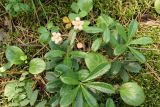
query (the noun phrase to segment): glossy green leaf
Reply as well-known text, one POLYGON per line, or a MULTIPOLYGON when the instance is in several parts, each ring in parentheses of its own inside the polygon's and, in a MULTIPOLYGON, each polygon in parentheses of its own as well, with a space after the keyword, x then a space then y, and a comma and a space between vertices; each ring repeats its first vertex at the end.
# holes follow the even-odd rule
POLYGON ((89 76, 89 71, 85 69, 82 69, 78 71, 78 77, 80 81, 81 79, 81 81, 85 79, 89 76))
POLYGON ((32 74, 38 74, 44 71, 46 67, 46 65, 44 61, 42 59, 38 58, 35 58, 31 60, 29 64, 29 72, 32 74))
POLYGON ((68 66, 64 64, 60 64, 56 66, 54 71, 59 74, 61 75, 68 72, 72 72, 73 70, 68 66))
POLYGON ((63 96, 71 92, 73 87, 72 85, 63 84, 63 85, 60 90, 60 96, 63 96))
POLYGON ((98 53, 89 53, 86 55, 85 62, 88 68, 91 72, 94 71, 95 68, 103 63, 107 63, 108 62, 106 58, 102 55, 98 53))
POLYGON ((141 69, 141 66, 136 62, 127 62, 129 63, 125 64, 124 68, 128 71, 130 72, 139 73, 141 69))
POLYGON ((97 38, 93 43, 91 47, 91 50, 95 52, 100 48, 102 41, 102 39, 101 38, 97 38))
POLYGON ((85 82, 91 80, 92 80, 99 77, 103 75, 107 72, 108 72, 111 66, 111 64, 109 63, 104 63, 100 65, 95 69, 95 70, 90 73, 88 77, 84 80, 85 82))
POLYGON ((119 23, 117 23, 116 26, 117 29, 119 34, 125 41, 126 43, 128 39, 126 33, 125 28, 119 23))
POLYGON ((57 91, 57 89, 59 89, 61 87, 62 83, 60 80, 53 80, 55 81, 48 82, 46 86, 46 90, 51 93, 53 93, 57 91))
POLYGON ((85 84, 86 86, 92 89, 95 89, 104 93, 111 93, 109 94, 115 93, 115 90, 113 86, 107 83, 101 82, 89 82, 85 84))
POLYGON ((93 26, 95 27, 88 27, 83 30, 87 33, 100 33, 104 31, 100 28, 93 26))
POLYGON ((61 57, 66 53, 64 51, 58 50, 52 50, 48 52, 47 52, 44 57, 49 60, 50 60, 56 57, 61 57))
POLYGON ((93 95, 92 97, 92 95, 86 88, 82 87, 80 88, 82 88, 82 92, 85 99, 90 107, 98 107, 98 105, 96 99, 95 99, 93 95))
POLYGON ((91 11, 93 7, 93 0, 78 0, 78 3, 77 3, 81 11, 86 11, 87 13, 91 11))
POLYGON ((47 103, 50 105, 52 106, 50 107, 57 107, 58 103, 59 105, 60 98, 59 94, 57 94, 52 97, 51 98, 49 102, 47 103))
POLYGON ((160 14, 160 0, 155 0, 154 6, 156 11, 156 12, 160 14))
POLYGON ((131 52, 137 60, 141 62, 141 63, 145 63, 146 61, 145 56, 143 54, 131 47, 129 47, 129 48, 131 52))
POLYGON ((108 98, 106 102, 106 106, 104 107, 116 107, 115 103, 114 103, 113 99, 109 98, 108 98))
POLYGON ((57 80, 56 74, 53 72, 46 72, 46 74, 45 79, 50 82, 51 81, 57 80))
POLYGON ((153 43, 153 40, 149 37, 142 37, 131 41, 130 44, 135 44, 144 45, 153 43))
POLYGON ((110 40, 110 35, 111 37, 110 31, 107 27, 102 36, 103 37, 103 41, 106 43, 108 43, 110 40))
POLYGON ((127 47, 126 45, 117 45, 115 49, 114 50, 114 55, 120 55, 126 51, 127 47))
POLYGON ((128 34, 128 38, 130 41, 133 36, 134 36, 138 29, 138 22, 137 21, 133 19, 130 23, 129 26, 128 34))
POLYGON ((22 56, 26 56, 22 50, 18 47, 14 46, 10 46, 9 47, 8 46, 6 50, 5 54, 6 52, 6 57, 9 62, 13 64, 18 64, 16 65, 21 64, 25 61, 21 59, 22 56))
POLYGON ((45 107, 45 106, 47 102, 48 101, 44 100, 40 102, 34 107, 45 107))
POLYGON ((60 78, 63 83, 70 85, 78 85, 80 83, 78 79, 78 74, 74 72, 69 72, 69 73, 62 75, 60 78))
POLYGON ((120 87, 120 95, 124 102, 128 104, 129 105, 135 106, 139 106, 144 102, 145 98, 145 96, 143 90, 137 83, 133 82, 129 82, 124 84, 120 87))
POLYGON ((79 87, 74 88, 70 93, 69 93, 63 96, 62 97, 60 101, 60 106, 62 107, 66 107, 70 105, 74 100, 76 97, 79 87))

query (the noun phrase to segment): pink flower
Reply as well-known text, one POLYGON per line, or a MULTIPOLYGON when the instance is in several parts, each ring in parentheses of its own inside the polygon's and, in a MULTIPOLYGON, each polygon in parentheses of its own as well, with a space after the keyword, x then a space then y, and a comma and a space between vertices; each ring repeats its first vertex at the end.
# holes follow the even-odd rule
POLYGON ((53 31, 51 40, 54 42, 56 43, 54 44, 58 44, 62 43, 63 40, 60 33, 54 32, 53 31))
POLYGON ((77 43, 77 48, 79 49, 83 48, 83 44, 80 42, 77 43))
POLYGON ((73 21, 72 22, 73 26, 74 24, 74 29, 78 30, 82 30, 83 28, 84 21, 82 21, 81 22, 80 17, 75 17, 77 18, 73 21))

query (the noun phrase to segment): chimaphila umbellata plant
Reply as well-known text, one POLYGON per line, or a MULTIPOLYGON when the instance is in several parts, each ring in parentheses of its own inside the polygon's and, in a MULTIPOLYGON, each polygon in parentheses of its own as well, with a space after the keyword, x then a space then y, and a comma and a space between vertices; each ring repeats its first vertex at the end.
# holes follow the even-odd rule
MULTIPOLYGON (((64 23, 66 24, 66 28, 70 30, 68 34, 64 34, 59 28, 58 26, 54 26, 52 22, 49 22, 44 26, 39 27, 38 31, 40 35, 39 39, 40 43, 45 44, 49 44, 50 50, 45 54, 44 58, 35 58, 30 61, 26 76, 31 74, 35 76, 45 71, 47 80, 46 89, 52 95, 49 102, 44 101, 40 103, 54 107, 58 106, 63 107, 71 106, 76 107, 96 107, 103 106, 110 107, 115 107, 116 105, 112 97, 117 94, 120 94, 120 96, 125 103, 132 106, 138 106, 142 104, 145 100, 145 96, 143 90, 137 83, 130 80, 128 73, 130 72, 135 73, 139 73, 141 69, 141 64, 146 62, 144 55, 134 48, 136 46, 150 44, 153 42, 151 38, 147 37, 142 37, 134 40, 134 37, 138 28, 138 22, 133 19, 130 23, 127 30, 121 24, 105 14, 101 14, 97 19, 95 23, 91 23, 90 20, 85 20, 87 16, 93 7, 93 0, 78 0, 77 2, 73 2, 71 6, 72 10, 68 16, 63 18, 64 23), (83 34, 87 37, 92 36, 93 40, 91 47, 87 41, 83 43, 78 41, 77 38, 79 34, 83 34), (117 85, 112 84, 108 81, 116 77, 120 77, 123 82, 117 85), (85 47, 88 48, 84 51, 80 50, 85 47)), ((27 57, 21 49, 15 46, 8 46, 6 52, 6 56, 8 63, 0 68, 1 75, 5 75, 5 71, 10 68, 13 64, 18 65, 24 64, 24 63, 28 64, 27 57)), ((28 105, 30 101, 28 97, 27 99, 28 102, 24 105, 28 105)), ((28 79, 24 77, 21 81, 25 81, 28 79)), ((20 101, 18 99, 18 102, 24 101, 25 98, 20 101)), ((5 94, 6 97, 11 97, 7 94, 5 94)), ((6 87, 5 93, 8 89, 6 87)))

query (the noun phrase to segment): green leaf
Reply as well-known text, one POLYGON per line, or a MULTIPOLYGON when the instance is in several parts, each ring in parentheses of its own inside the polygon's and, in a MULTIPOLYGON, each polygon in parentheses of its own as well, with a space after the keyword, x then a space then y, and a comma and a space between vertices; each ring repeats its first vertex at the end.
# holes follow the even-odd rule
POLYGON ((69 54, 71 54, 71 58, 85 58, 87 54, 85 52, 79 51, 73 51, 69 54))
POLYGON ((95 68, 103 63, 107 63, 108 62, 106 58, 102 55, 98 53, 88 53, 85 58, 85 62, 88 68, 91 72, 94 71, 95 68))
POLYGON ((57 80, 56 74, 53 72, 46 72, 46 74, 45 79, 50 82, 51 81, 57 80))
POLYGON ((127 41, 127 37, 125 29, 120 23, 117 23, 116 26, 117 29, 119 34, 125 41, 126 43, 127 41))
POLYGON ((82 91, 80 89, 77 94, 77 96, 74 103, 73 107, 83 107, 83 101, 84 103, 83 98, 82 91))
POLYGON ((134 62, 130 62, 126 64, 125 65, 124 67, 127 71, 135 73, 139 73, 141 69, 141 67, 138 63, 134 62))
POLYGON ((126 51, 127 47, 126 45, 119 44, 119 46, 118 44, 114 50, 114 55, 120 55, 126 51))
POLYGON ((50 39, 50 33, 48 32, 47 32, 40 34, 40 35, 39 39, 40 43, 48 43, 50 39))
POLYGON ((29 100, 27 99, 25 99, 21 101, 20 104, 22 107, 25 106, 29 104, 29 100))
POLYGON ((41 59, 39 58, 35 58, 31 60, 29 64, 29 72, 32 74, 38 74, 44 71, 46 66, 45 62, 41 59))
POLYGON ((153 40, 149 37, 142 37, 131 41, 130 44, 137 44, 141 45, 152 44, 153 42, 153 40))
POLYGON ((102 41, 102 39, 101 38, 97 38, 93 43, 91 47, 91 50, 95 52, 100 48, 102 41))
POLYGON ((81 18, 87 16, 88 13, 85 11, 81 11, 79 14, 79 15, 81 18))
POLYGON ((156 12, 160 14, 160 0, 155 0, 154 6, 156 11, 156 12))
POLYGON ((86 11, 88 13, 92 10, 93 6, 93 0, 78 0, 78 3, 77 3, 81 11, 86 11))
POLYGON ((120 95, 124 102, 128 104, 129 105, 135 106, 139 106, 144 102, 145 98, 145 97, 144 93, 142 89, 137 83, 133 82, 129 82, 124 84, 120 87, 120 95))
POLYGON ((109 98, 108 98, 106 102, 106 107, 116 107, 115 103, 114 103, 113 99, 109 98))
POLYGON ((88 27, 83 30, 87 33, 100 33, 104 31, 100 28, 94 26, 92 27, 88 27))
POLYGON ((38 28, 38 32, 42 34, 43 33, 45 33, 49 31, 44 27, 42 26, 38 28))
POLYGON ((8 63, 4 65, 1 67, 0 68, 0 72, 4 72, 12 67, 13 64, 9 62, 8 63))
POLYGON ((104 14, 102 14, 98 17, 97 22, 96 24, 98 25, 96 26, 100 28, 103 29, 103 31, 111 25, 113 25, 114 21, 112 18, 104 14))
POLYGON ((69 34, 70 45, 73 49, 75 41, 76 37, 76 31, 75 30, 71 30, 69 33, 69 34))
POLYGON ((129 81, 129 77, 128 73, 124 70, 122 70, 119 75, 120 75, 120 76, 123 81, 124 82, 128 82, 129 81))
POLYGON ((63 83, 70 85, 78 85, 80 83, 78 79, 78 74, 74 72, 69 72, 69 73, 62 75, 60 78, 63 83))
POLYGON ((62 107, 66 107, 70 105, 74 100, 76 97, 77 93, 79 89, 79 87, 74 88, 70 93, 69 93, 63 96, 62 97, 60 101, 60 106, 62 107))
POLYGON ((137 60, 141 62, 141 63, 145 63, 146 61, 145 56, 143 54, 136 50, 131 47, 129 47, 129 48, 131 52, 137 60))
POLYGON ((113 76, 117 75, 120 71, 122 65, 120 61, 115 61, 113 62, 112 62, 110 71, 108 73, 107 72, 108 76, 113 76))
POLYGON ((129 25, 128 36, 129 42, 133 36, 134 36, 138 29, 138 22, 137 21, 133 19, 130 23, 129 25))
POLYGON ((25 61, 21 59, 22 56, 26 56, 22 50, 18 47, 14 46, 9 46, 8 48, 7 46, 6 53, 6 57, 9 62, 13 64, 18 64, 16 65, 21 64, 25 61))
POLYGON ((99 77, 103 75, 107 72, 108 72, 111 66, 112 65, 108 63, 104 63, 100 65, 99 65, 94 71, 90 73, 88 77, 83 81, 85 82, 91 80, 92 80, 99 77))
POLYGON ((46 26, 47 26, 48 29, 52 29, 50 28, 54 27, 53 22, 48 22, 46 26))
POLYGON ((61 75, 65 73, 72 72, 73 70, 68 66, 64 64, 60 64, 56 66, 54 71, 59 74, 61 75))
POLYGON ((60 96, 63 96, 71 92, 73 87, 72 85, 63 84, 63 85, 60 90, 60 96))
POLYGON ((30 103, 32 107, 34 105, 36 101, 38 96, 38 92, 40 91, 36 90, 34 91, 33 91, 32 95, 29 100, 30 100, 30 103))
POLYGON ((71 6, 72 11, 75 11, 73 12, 78 13, 79 9, 78 4, 75 2, 73 2, 71 6))
POLYGON ((59 105, 60 98, 59 94, 57 94, 52 97, 51 98, 49 102, 49 105, 51 105, 51 107, 57 107, 58 103, 59 105))
POLYGON ((14 98, 14 97, 17 93, 16 92, 17 82, 16 81, 12 81, 8 83, 7 83, 4 90, 4 97, 5 95, 8 99, 8 101, 9 101, 14 98))
POLYGON ((110 31, 107 27, 102 36, 103 37, 103 41, 106 43, 107 43, 111 40, 110 39, 111 34, 110 36, 110 31))
POLYGON ((66 53, 64 51, 58 50, 52 50, 48 52, 47 52, 44 57, 49 60, 50 60, 56 57, 64 57, 62 56, 66 53))
POLYGON ((92 88, 102 92, 105 93, 111 93, 109 94, 115 93, 115 90, 113 86, 107 83, 101 82, 89 82, 85 84, 86 86, 92 89, 92 88))
POLYGON ((35 107, 45 107, 45 106, 47 102, 48 101, 44 100, 43 101, 38 103, 35 107))
POLYGON ((53 93, 57 91, 57 88, 58 90, 61 86, 62 82, 58 79, 59 80, 55 80, 47 83, 46 88, 47 91, 51 93, 53 93))
POLYGON ((87 89, 82 86, 81 89, 82 87, 82 92, 85 99, 89 105, 91 107, 98 107, 98 105, 96 99, 92 96, 93 95, 89 93, 87 89))
POLYGON ((89 71, 85 69, 82 69, 78 71, 78 76, 79 80, 83 81, 85 79, 89 76, 89 71))
POLYGON ((76 19, 76 17, 79 17, 79 14, 72 13, 71 12, 68 16, 71 21, 76 19))

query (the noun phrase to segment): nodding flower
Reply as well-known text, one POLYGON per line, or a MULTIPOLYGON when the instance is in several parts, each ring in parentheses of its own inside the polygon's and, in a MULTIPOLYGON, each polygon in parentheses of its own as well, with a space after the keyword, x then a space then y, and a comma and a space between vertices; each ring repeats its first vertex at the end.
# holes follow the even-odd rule
POLYGON ((74 29, 78 30, 82 30, 83 28, 84 21, 82 21, 81 22, 80 17, 76 17, 76 19, 72 21, 73 26, 74 24, 74 29))
POLYGON ((58 44, 62 43, 63 40, 61 35, 58 31, 58 34, 57 32, 53 32, 52 35, 51 41, 52 40, 54 42, 56 43, 54 44, 58 44))

